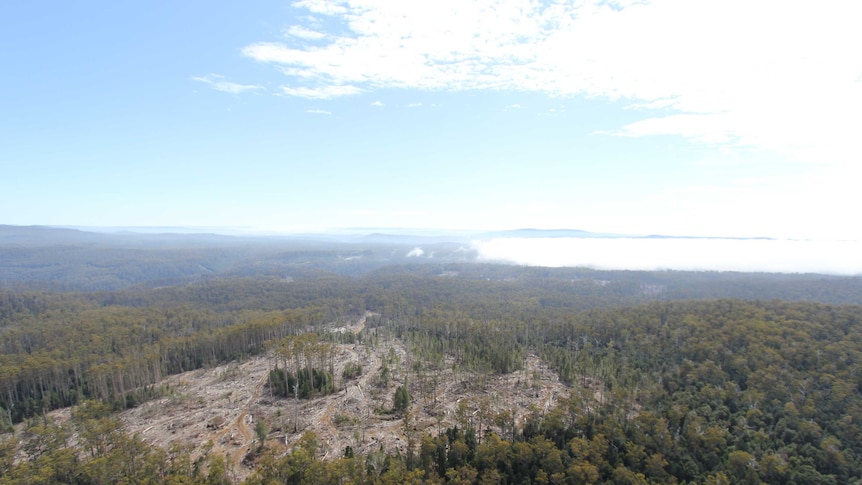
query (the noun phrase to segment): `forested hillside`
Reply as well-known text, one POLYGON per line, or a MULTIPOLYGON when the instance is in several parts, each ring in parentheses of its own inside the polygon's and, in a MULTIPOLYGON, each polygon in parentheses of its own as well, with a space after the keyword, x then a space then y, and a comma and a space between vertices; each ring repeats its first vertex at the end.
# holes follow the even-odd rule
POLYGON ((391 264, 434 262, 443 263, 474 261, 476 254, 461 243, 421 237, 387 237, 383 235, 349 236, 314 235, 283 237, 266 237, 228 236, 212 234, 151 234, 127 232, 109 233, 35 226, 29 227, 0 225, 0 287, 30 290, 91 291, 109 291, 133 287, 156 287, 198 282, 227 277, 257 277, 269 275, 285 278, 304 278, 318 276, 322 273, 359 276, 391 264), (433 258, 412 257, 410 251, 420 242, 433 258))
MULTIPOLYGON (((621 273, 482 265, 419 266, 386 267, 360 277, 323 274, 301 278, 227 278, 162 288, 79 293, 0 290, 0 399, 6 427, 26 420, 24 434, 4 438, 0 483, 27 483, 31 475, 62 483, 108 483, 125 479, 212 483, 231 479, 219 454, 155 448, 116 429, 111 413, 164 395, 164 376, 247 358, 299 335, 355 346, 386 340, 407 348, 412 362, 397 390, 402 421, 426 411, 414 407, 430 399, 427 386, 436 369, 451 368, 460 381, 479 383, 523 369, 525 360, 537 355, 570 389, 546 408, 482 410, 481 399, 465 386, 463 417, 447 429, 414 429, 404 449, 380 449, 366 456, 335 449, 345 458, 320 460, 326 446, 315 441, 312 428, 289 449, 261 445, 253 457, 248 483, 398 483, 412 482, 499 483, 846 483, 862 478, 862 371, 862 307, 778 300, 854 299, 856 279, 679 273, 621 273), (329 330, 331 323, 371 314, 354 339, 329 330), (56 424, 39 417, 55 408, 85 404, 67 424, 56 424), (738 291, 750 299, 709 298, 738 291)), ((312 369, 298 364, 270 377, 285 400, 293 396, 287 371, 312 375, 312 369)), ((323 360, 313 376, 334 376, 323 360)), ((343 380, 363 375, 362 367, 353 367, 343 380)), ((316 381, 308 381, 308 397, 318 395, 316 381)))

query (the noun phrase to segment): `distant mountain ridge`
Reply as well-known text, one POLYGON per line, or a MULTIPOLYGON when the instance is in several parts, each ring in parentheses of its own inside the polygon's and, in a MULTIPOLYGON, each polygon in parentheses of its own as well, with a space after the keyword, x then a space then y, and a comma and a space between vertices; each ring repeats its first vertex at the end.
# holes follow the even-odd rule
POLYGON ((483 239, 502 238, 609 238, 632 237, 623 235, 606 233, 597 233, 576 229, 544 229, 524 228, 522 229, 508 230, 480 233, 478 236, 483 239))
POLYGON ((207 233, 176 233, 136 232, 125 230, 114 232, 46 226, 26 226, 0 225, 0 245, 45 246, 66 245, 98 246, 103 245, 123 247, 136 246, 207 244, 230 244, 251 242, 254 238, 207 233))
POLYGON ((733 240, 774 240, 774 238, 764 237, 737 237, 715 236, 669 235, 654 234, 646 235, 619 234, 617 233, 599 233, 576 229, 545 229, 523 228, 525 229, 506 230, 481 233, 477 235, 480 239, 507 238, 595 238, 618 239, 622 238, 631 239, 710 239, 733 240))
POLYGON ((74 229, 58 228, 45 226, 26 226, 0 225, 0 244, 45 244, 72 243, 92 243, 99 239, 94 233, 82 231, 74 229))
POLYGON ((36 289, 109 290, 137 285, 175 285, 212 277, 261 277, 293 278, 325 273, 351 275, 361 275, 391 264, 406 264, 472 262, 476 260, 477 252, 470 249, 469 241, 453 242, 448 238, 393 236, 381 234, 306 234, 275 236, 226 235, 188 232, 159 233, 117 232, 99 232, 57 227, 0 225, 0 287, 11 286, 36 289))
POLYGON ((493 231, 442 230, 399 228, 353 228, 317 233, 247 233, 232 229, 180 227, 109 227, 30 226, 0 225, 0 245, 18 244, 43 246, 47 245, 80 244, 89 245, 108 244, 112 245, 159 244, 165 245, 180 244, 206 244, 269 243, 281 241, 293 241, 359 244, 411 245, 451 243, 468 244, 472 241, 506 238, 522 238, 531 239, 550 238, 617 239, 621 238, 638 239, 721 239, 744 240, 773 240, 767 237, 722 237, 654 234, 642 235, 591 232, 579 229, 545 229, 527 228, 493 231))

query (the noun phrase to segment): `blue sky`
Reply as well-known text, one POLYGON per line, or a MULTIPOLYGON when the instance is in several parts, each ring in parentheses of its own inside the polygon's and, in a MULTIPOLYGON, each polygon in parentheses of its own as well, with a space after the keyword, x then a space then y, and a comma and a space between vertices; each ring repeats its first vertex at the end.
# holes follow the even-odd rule
POLYGON ((352 227, 407 227, 457 229, 571 228, 614 233, 862 240, 862 227, 858 223, 862 112, 862 34, 856 22, 862 9, 856 2, 641 1, 476 1, 332 0, 229 2, 197 1, 34 1, 0 3, 0 223, 25 225, 234 227, 290 232, 352 227))

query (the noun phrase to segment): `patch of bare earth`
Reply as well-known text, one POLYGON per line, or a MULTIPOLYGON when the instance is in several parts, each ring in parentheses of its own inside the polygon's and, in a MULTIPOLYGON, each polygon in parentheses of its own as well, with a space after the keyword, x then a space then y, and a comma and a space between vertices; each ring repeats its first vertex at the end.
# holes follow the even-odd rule
MULTIPOLYGON (((273 355, 258 356, 242 362, 171 376, 163 382, 168 390, 165 397, 145 403, 120 415, 126 429, 151 444, 167 448, 174 442, 192 445, 198 454, 210 445, 213 453, 224 454, 232 464, 236 479, 241 480, 250 474, 254 465, 244 458, 256 444, 255 424, 263 420, 268 431, 266 446, 287 450, 306 431, 314 431, 321 445, 323 458, 341 457, 348 445, 358 454, 376 451, 381 447, 388 452, 406 452, 404 416, 391 412, 396 387, 408 380, 411 398, 412 430, 436 434, 463 421, 465 414, 478 427, 497 429, 491 417, 502 411, 512 411, 515 423, 522 423, 531 405, 541 411, 547 410, 568 391, 558 378, 537 356, 526 357, 522 370, 503 376, 479 375, 456 370, 450 358, 435 371, 415 370, 402 341, 390 340, 376 343, 338 345, 334 362, 337 393, 312 399, 273 398, 267 384, 268 373, 274 364, 273 355), (363 373, 358 378, 345 381, 342 377, 344 366, 350 362, 362 364, 363 373), (388 360, 391 375, 385 386, 380 377, 384 360, 388 360), (461 399, 466 402, 458 412, 461 399)), ((356 325, 338 330, 358 333, 364 326, 364 317, 356 325)), ((366 343, 377 339, 365 338, 366 343)))

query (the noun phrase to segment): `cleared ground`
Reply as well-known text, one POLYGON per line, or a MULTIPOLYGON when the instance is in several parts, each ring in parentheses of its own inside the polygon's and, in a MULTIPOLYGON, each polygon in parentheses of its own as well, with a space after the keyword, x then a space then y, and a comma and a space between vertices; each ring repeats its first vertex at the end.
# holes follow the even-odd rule
MULTIPOLYGON (((174 442, 189 444, 199 453, 211 446, 211 453, 222 453, 229 457, 238 480, 247 476, 255 464, 247 456, 257 444, 255 426, 262 421, 267 431, 266 446, 287 449, 306 431, 315 432, 321 445, 321 457, 328 458, 341 456, 348 445, 358 454, 376 451, 382 446, 387 452, 406 451, 406 431, 435 434, 468 419, 477 428, 499 429, 493 423, 492 416, 502 411, 513 411, 515 423, 521 423, 530 406, 544 411, 569 392, 553 372, 534 355, 527 356, 522 370, 503 376, 479 375, 453 371, 453 361, 447 359, 437 371, 417 370, 410 364, 407 350, 401 341, 379 341, 375 347, 362 344, 337 345, 334 361, 337 393, 312 399, 273 398, 267 385, 268 373, 274 366, 274 355, 263 355, 241 362, 172 376, 164 381, 167 391, 166 396, 120 414, 125 427, 149 443, 167 448, 174 442), (412 398, 410 427, 405 427, 403 415, 391 412, 396 387, 405 382, 406 376, 412 398), (344 366, 350 362, 362 364, 363 373, 357 378, 345 381, 341 376, 344 366), (384 358, 390 362, 391 376, 387 385, 382 386, 380 376, 384 358), (459 413, 459 401, 465 401, 459 413)), ((364 326, 364 317, 353 325, 332 329, 341 332, 360 332, 364 326)))

